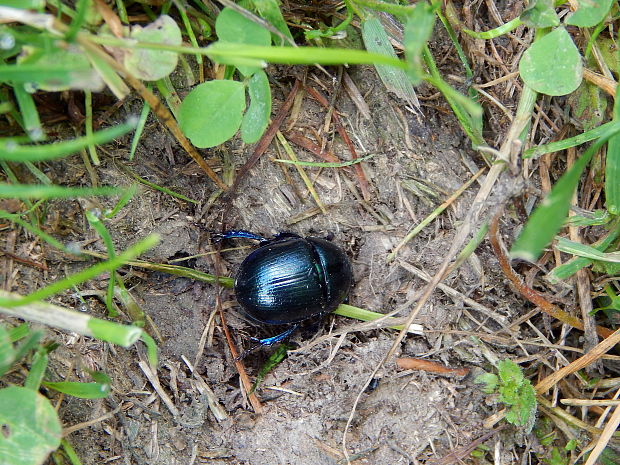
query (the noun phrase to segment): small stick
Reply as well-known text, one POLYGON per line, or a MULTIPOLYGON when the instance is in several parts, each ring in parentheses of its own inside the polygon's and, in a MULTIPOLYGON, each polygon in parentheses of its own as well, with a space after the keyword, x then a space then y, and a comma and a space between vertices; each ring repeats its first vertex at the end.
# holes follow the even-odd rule
MULTIPOLYGON (((511 267, 507 256, 504 252, 500 244, 498 226, 502 211, 499 211, 491 221, 489 231, 489 239, 500 264, 502 270, 506 276, 512 283, 520 294, 538 307, 544 312, 562 322, 577 329, 583 330, 584 326, 581 320, 565 312, 545 299, 542 295, 525 285, 511 267)), ((606 338, 614 334, 610 329, 596 325, 596 332, 602 337, 606 338)))
POLYGON ((399 368, 407 370, 420 370, 440 374, 453 374, 459 376, 466 376, 469 372, 469 368, 450 368, 436 362, 428 360, 416 358, 403 357, 396 359, 396 363, 399 368))
POLYGON ((257 162, 267 149, 278 131, 289 111, 295 99, 296 94, 298 93, 301 87, 301 82, 296 79, 294 86, 279 110, 269 127, 255 147, 254 151, 250 157, 240 169, 228 193, 229 197, 234 196, 239 185, 242 180, 249 171, 257 162))
POLYGON ((589 365, 600 358, 604 354, 620 342, 620 329, 610 335, 591 350, 568 365, 553 373, 538 383, 535 388, 538 394, 542 394, 552 387, 563 378, 589 365))
MULTIPOLYGON (((338 132, 349 149, 350 152, 353 159, 358 158, 357 153, 353 144, 338 115, 337 111, 333 111, 332 118, 338 132)), ((370 195, 368 186, 368 182, 362 169, 357 163, 354 168, 358 178, 360 187, 364 200, 368 201, 370 199, 370 195)), ((311 96, 315 98, 319 103, 327 109, 331 108, 327 100, 320 92, 313 88, 307 86, 305 88, 311 96)))
POLYGON ((492 437, 507 427, 509 425, 505 424, 492 430, 468 444, 458 449, 454 450, 447 455, 438 460, 433 460, 428 464, 437 465, 449 465, 455 463, 460 463, 460 459, 468 457, 472 451, 492 437))
POLYGON ((422 230, 454 202, 478 177, 482 175, 486 168, 482 168, 458 189, 445 201, 415 227, 407 235, 386 258, 386 262, 391 262, 396 256, 400 249, 410 241, 422 230))
POLYGON ((615 98, 617 83, 613 81, 613 80, 592 71, 585 67, 583 71, 583 76, 586 80, 595 85, 608 94, 615 98))
POLYGON ((162 400, 174 417, 178 417, 179 413, 174 404, 168 395, 164 390, 161 385, 157 376, 150 368, 147 362, 141 359, 138 364, 141 369, 148 380, 162 400))
POLYGON ((202 377, 197 373, 189 360, 183 355, 181 357, 190 370, 197 382, 197 389, 207 397, 208 404, 210 409, 218 421, 220 422, 228 418, 228 416, 226 412, 219 402, 215 394, 202 377))
POLYGON ((79 430, 96 424, 111 418, 117 414, 121 409, 126 408, 125 405, 121 404, 113 410, 97 418, 87 421, 76 424, 69 427, 63 428, 62 432, 62 436, 66 437, 72 433, 79 430))
POLYGON ((13 253, 6 250, 0 249, 0 255, 4 254, 9 257, 13 260, 19 263, 33 267, 44 271, 48 271, 48 267, 45 263, 41 263, 35 262, 25 258, 23 258, 13 253))
POLYGON ((221 306, 219 306, 219 311, 222 324, 227 342, 236 367, 243 385, 246 391, 249 400, 254 410, 257 414, 261 414, 263 410, 263 407, 255 393, 251 392, 252 384, 245 370, 242 360, 239 359, 239 355, 225 320, 221 306))
MULTIPOLYGON (((255 412, 258 414, 262 413, 262 405, 255 393, 251 392, 252 384, 241 360, 239 360, 239 354, 229 330, 223 311, 221 299, 221 287, 215 297, 216 301, 215 307, 220 317, 222 326, 226 339, 228 345, 242 384, 246 394, 255 412)), ((221 262, 220 255, 217 253, 212 256, 213 262, 217 275, 221 275, 223 267, 221 262)), ((218 244, 219 249, 220 244, 218 244)))
POLYGON ((605 448, 616 430, 620 424, 620 406, 617 406, 599 438, 596 445, 591 452, 585 464, 586 465, 594 465, 605 448))
MULTIPOLYGON (((295 165, 296 169, 297 169, 299 174, 318 207, 320 208, 324 215, 328 213, 324 205, 320 199, 313 185, 311 180, 309 179, 302 166, 298 165, 295 165)), ((276 133, 278 140, 282 145, 289 158, 294 161, 298 161, 298 159, 292 148, 280 131, 277 131, 276 133)))
POLYGON ((587 407, 594 406, 616 406, 620 405, 620 400, 604 399, 600 400, 598 399, 580 399, 566 398, 564 399, 560 399, 560 403, 564 405, 575 406, 583 406, 587 407))

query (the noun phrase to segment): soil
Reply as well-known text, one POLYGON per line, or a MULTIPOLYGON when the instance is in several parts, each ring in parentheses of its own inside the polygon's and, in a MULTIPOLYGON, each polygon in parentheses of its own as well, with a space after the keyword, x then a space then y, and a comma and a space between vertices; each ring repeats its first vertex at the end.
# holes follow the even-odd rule
MULTIPOLYGON (((475 375, 490 367, 480 341, 448 330, 495 332, 501 329, 498 322, 514 319, 526 311, 497 273, 498 264, 485 242, 466 263, 444 283, 495 311, 494 320, 437 290, 416 321, 428 332, 423 336, 407 335, 395 356, 425 358, 452 368, 468 367, 467 376, 445 375, 397 368, 393 358, 378 372, 376 388, 361 393, 372 371, 387 353, 397 333, 388 329, 359 331, 357 322, 333 315, 307 324, 291 338, 297 348, 266 377, 256 392, 265 410, 257 415, 245 395, 218 316, 212 317, 220 302, 237 346, 247 348, 252 344, 250 338, 274 335, 278 328, 253 325, 240 316, 232 292, 212 285, 140 269, 125 269, 123 273, 133 295, 161 333, 159 381, 179 413, 173 416, 137 364, 144 356, 142 347, 124 349, 56 332, 52 337, 62 343, 50 365, 51 376, 62 380, 74 366, 73 378, 86 378, 83 368, 98 368, 111 375, 114 393, 106 400, 91 401, 65 397, 59 411, 65 426, 96 419, 119 406, 117 414, 72 433, 68 438, 84 464, 120 463, 133 464, 343 464, 342 444, 345 426, 359 395, 359 401, 346 436, 347 451, 355 464, 409 464, 439 458, 485 434, 481 423, 496 410, 473 382, 475 375), (196 369, 228 416, 217 421, 200 384, 193 378, 182 356, 193 363, 200 352, 196 369), (324 337, 341 330, 350 330, 343 336, 324 337)), ((329 212, 295 220, 316 206, 294 169, 271 161, 282 156, 273 145, 245 176, 234 199, 209 200, 215 188, 156 119, 149 119, 134 162, 127 163, 128 137, 107 148, 96 171, 101 183, 128 186, 133 182, 117 167, 121 162, 150 181, 199 201, 196 206, 143 186, 121 214, 106 224, 119 251, 153 231, 161 235, 161 242, 144 257, 157 263, 210 251, 209 233, 227 228, 246 229, 267 236, 286 230, 302 235, 329 236, 349 254, 354 268, 354 286, 349 297, 352 305, 384 313, 400 309, 400 316, 407 316, 425 283, 406 267, 412 265, 432 275, 439 266, 477 190, 472 187, 400 251, 396 260, 388 265, 385 259, 404 236, 483 166, 444 101, 423 85, 418 91, 423 103, 418 114, 385 90, 372 67, 357 66, 347 70, 370 107, 370 120, 363 117, 343 89, 334 103, 360 154, 376 154, 361 166, 370 185, 370 199, 363 206, 352 170, 306 169, 329 212)), ((85 208, 109 208, 114 203, 109 199, 89 203, 68 201, 51 203, 50 210, 62 220, 66 242, 76 241, 89 250, 106 251, 81 216, 85 208)), ((204 152, 221 176, 232 164, 238 170, 253 151, 235 138, 222 149, 204 152)), ((44 277, 25 267, 19 273, 34 288, 85 265, 63 256, 47 255, 50 272, 44 277)), ((306 94, 293 129, 309 136, 324 125, 325 110, 306 94)), ((88 175, 79 156, 47 165, 47 171, 59 184, 74 184, 88 175)), ((275 113, 290 91, 297 70, 271 67, 275 113)), ((252 380, 274 348, 261 348, 242 360, 252 380)), ((231 277, 248 250, 220 253, 219 269, 231 277)), ((192 259, 190 266, 209 273, 217 272, 212 255, 192 259)), ((105 308, 95 295, 86 299, 89 313, 105 318, 105 308)), ((340 160, 351 156, 339 137, 326 134, 340 160)), ((138 100, 123 106, 119 119, 141 110, 138 100)), ((321 73, 313 69, 305 81, 323 91, 314 81, 327 82, 321 73)), ((104 277, 87 285, 94 290, 104 290, 108 280, 104 277)), ((76 300, 69 296, 56 298, 56 302, 76 308, 76 300)), ((316 160, 297 146, 300 159, 316 160)), ((252 245, 233 240, 224 246, 252 245)))

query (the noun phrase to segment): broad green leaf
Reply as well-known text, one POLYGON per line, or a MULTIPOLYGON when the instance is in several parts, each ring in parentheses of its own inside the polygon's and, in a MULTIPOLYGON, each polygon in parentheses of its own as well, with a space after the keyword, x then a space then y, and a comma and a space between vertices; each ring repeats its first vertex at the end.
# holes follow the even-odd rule
MULTIPOLYGON (((232 9, 227 7, 223 9, 217 17, 215 27, 218 38, 223 42, 229 43, 255 45, 256 46, 268 46, 271 42, 271 36, 269 31, 232 9)), ((262 69, 256 66, 238 65, 237 67, 243 75, 248 76, 262 69)))
MULTIPOLYGON (((411 81, 404 70, 380 63, 375 63, 374 65, 377 72, 386 89, 405 101, 414 108, 419 107, 418 99, 411 81)), ((365 46, 369 52, 386 56, 397 60, 396 54, 389 40, 389 37, 379 19, 374 16, 370 16, 362 24, 362 35, 365 46)), ((342 50, 345 56, 348 50, 342 50)))
POLYGON ((550 243, 561 227, 567 215, 573 193, 586 166, 596 151, 613 135, 620 131, 620 122, 615 122, 575 163, 556 183, 547 197, 530 217, 525 227, 513 245, 510 253, 512 257, 535 261, 546 245, 550 243))
POLYGON ((0 425, 2 425, 2 434, 0 434, 0 456, 3 464, 12 465, 38 465, 43 463, 50 452, 54 451, 60 443, 62 429, 57 413, 47 398, 35 391, 24 387, 12 386, 0 390, 0 425))
POLYGON ((529 433, 534 423, 536 408, 536 398, 535 391, 529 380, 524 378, 521 368, 516 364, 510 360, 503 360, 498 363, 498 368, 500 380, 499 395, 499 400, 509 406, 506 416, 506 420, 511 423, 520 426, 524 426, 529 433))
POLYGON ((537 92, 553 96, 565 95, 575 91, 582 81, 583 69, 581 56, 567 31, 563 27, 559 27, 548 34, 535 41, 524 53, 519 65, 520 76, 526 84, 537 92))
POLYGON ((610 10, 613 0, 577 0, 578 8, 575 12, 568 16, 566 20, 566 24, 581 27, 594 27, 604 20, 610 10))
MULTIPOLYGON (((530 432, 535 422, 535 416, 537 408, 536 395, 535 391, 528 379, 517 390, 514 401, 511 405, 506 415, 506 421, 515 425, 524 427, 527 433, 530 432)), ((500 399, 501 397, 501 389, 500 391, 500 399)))
POLYGON ((214 147, 224 142, 232 137, 240 127, 245 106, 245 88, 241 82, 226 80, 213 80, 199 85, 188 94, 179 108, 179 124, 181 129, 194 145, 200 148, 214 147))
POLYGON ((599 50, 605 63, 613 72, 618 73, 620 72, 620 57, 619 57, 615 39, 607 37, 598 36, 596 40, 599 50))
MULTIPOLYGON (((173 72, 177 65, 178 57, 176 52, 139 48, 131 48, 126 54, 124 58, 124 63, 127 68, 132 74, 141 79, 148 81, 153 81, 164 78, 173 72)), ((182 41, 181 32, 175 20, 167 15, 162 15, 154 22, 145 27, 137 26, 133 26, 130 36, 131 38, 141 42, 158 43, 169 45, 181 45, 182 41)))
POLYGON ((107 397, 110 392, 110 385, 106 383, 105 384, 94 382, 87 383, 77 382, 43 382, 42 384, 46 387, 75 397, 88 399, 103 398, 107 397))
POLYGON ((266 74, 262 70, 255 73, 248 82, 248 93, 250 97, 250 104, 243 118, 241 126, 241 134, 242 138, 245 143, 254 143, 261 137, 269 123, 269 119, 271 114, 271 93, 268 79, 266 74))
POLYGON ((500 379, 504 385, 513 385, 515 386, 520 384, 523 382, 524 378, 521 368, 515 363, 510 360, 502 360, 497 364, 500 379))
MULTIPOLYGON (((277 0, 251 0, 255 8, 261 17, 269 22, 285 36, 292 40, 293 38, 279 7, 280 2, 277 0)), ((287 42, 273 33, 273 43, 279 45, 287 45, 287 42)))
POLYGON ((479 375, 474 379, 474 383, 479 384, 484 384, 481 390, 485 393, 490 394, 496 392, 499 382, 498 376, 492 373, 484 373, 479 375))
POLYGON ((559 17, 555 11, 554 0, 536 0, 535 2, 531 2, 529 6, 523 12, 520 16, 521 21, 528 26, 534 28, 542 28, 559 26, 560 22, 559 17))
POLYGON ((7 80, 24 82, 26 90, 33 92, 37 90, 54 91, 61 91, 73 89, 82 90, 101 91, 103 87, 103 82, 96 71, 92 67, 88 59, 79 46, 67 43, 66 48, 52 48, 47 51, 25 45, 16 65, 6 65, 0 67, 1 81, 7 80))

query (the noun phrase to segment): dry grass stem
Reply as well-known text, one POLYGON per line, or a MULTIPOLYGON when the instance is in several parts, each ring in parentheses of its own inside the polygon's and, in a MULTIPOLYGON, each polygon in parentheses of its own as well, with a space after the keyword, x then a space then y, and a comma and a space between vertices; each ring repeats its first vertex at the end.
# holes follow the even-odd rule
POLYGON ((616 431, 620 423, 620 406, 617 406, 595 445, 584 465, 595 465, 600 455, 603 451, 616 431))
POLYGON ((157 376, 151 369, 149 364, 144 360, 140 360, 138 364, 140 368, 159 396, 173 416, 176 417, 179 415, 179 412, 170 398, 161 385, 157 376))
POLYGON ((601 357, 601 355, 608 351, 620 342, 620 330, 618 330, 594 347, 591 351, 580 357, 568 365, 550 375, 538 383, 535 387, 536 391, 540 394, 544 393, 562 379, 575 372, 593 363, 601 357))
POLYGON ((224 409, 220 404, 215 394, 200 374, 196 373, 190 361, 182 354, 182 359, 190 370, 197 382, 197 388, 199 392, 207 397, 209 407, 217 420, 221 422, 228 418, 228 415, 224 409))
POLYGON ((602 400, 598 399, 579 399, 563 398, 565 399, 560 399, 560 403, 564 405, 573 406, 583 406, 587 407, 594 406, 615 406, 620 405, 620 400, 614 400, 606 399, 602 400))

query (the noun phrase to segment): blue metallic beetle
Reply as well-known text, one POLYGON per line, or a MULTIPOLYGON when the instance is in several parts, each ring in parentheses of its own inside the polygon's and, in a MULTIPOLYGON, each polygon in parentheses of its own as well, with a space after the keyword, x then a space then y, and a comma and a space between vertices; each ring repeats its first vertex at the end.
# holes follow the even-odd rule
POLYGON ((272 325, 291 324, 286 331, 276 336, 258 341, 260 345, 270 345, 281 341, 290 335, 298 326, 299 322, 315 316, 326 314, 336 309, 347 298, 352 282, 352 272, 350 262, 343 250, 325 239, 310 237, 305 238, 292 233, 281 233, 270 239, 246 231, 234 230, 217 236, 222 239, 237 238, 245 238, 259 241, 260 246, 244 259, 238 270, 234 286, 237 301, 251 320, 272 325))

